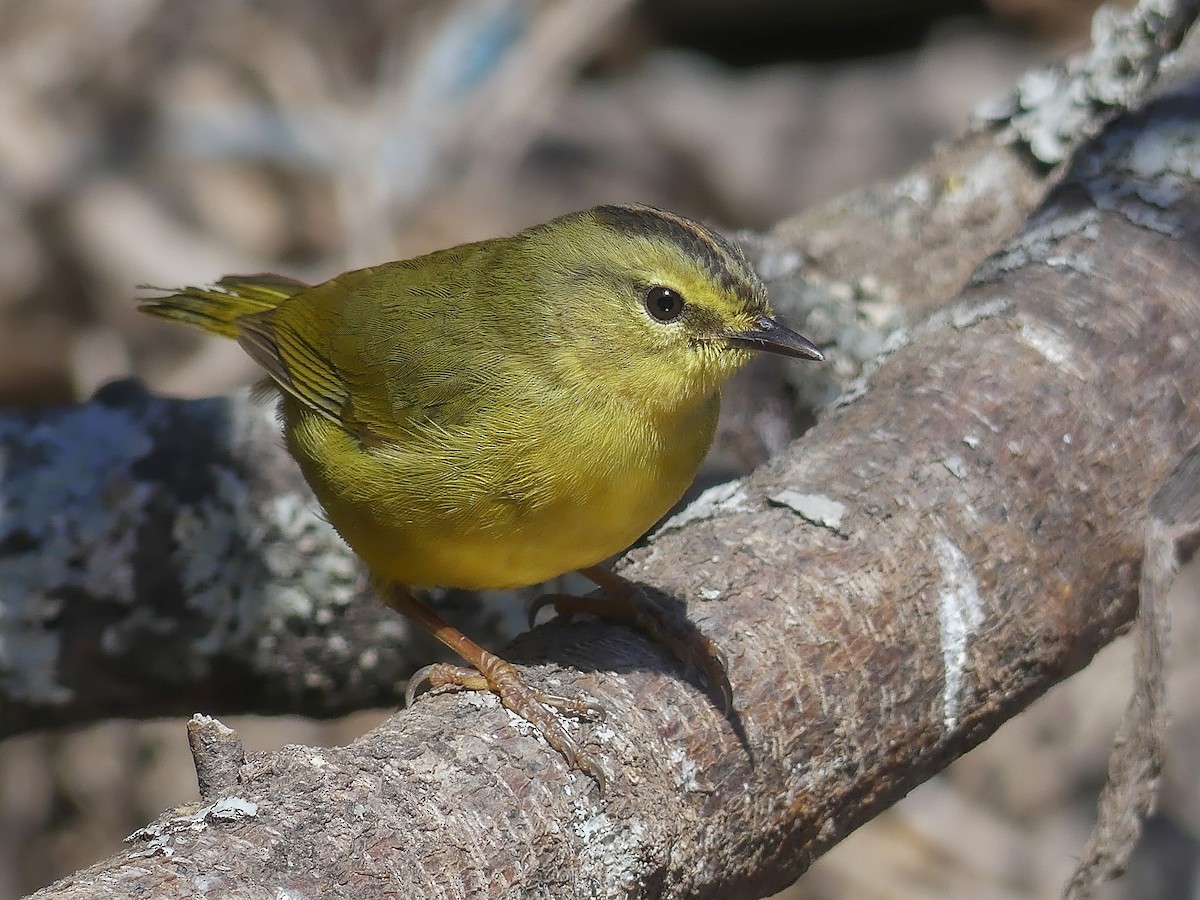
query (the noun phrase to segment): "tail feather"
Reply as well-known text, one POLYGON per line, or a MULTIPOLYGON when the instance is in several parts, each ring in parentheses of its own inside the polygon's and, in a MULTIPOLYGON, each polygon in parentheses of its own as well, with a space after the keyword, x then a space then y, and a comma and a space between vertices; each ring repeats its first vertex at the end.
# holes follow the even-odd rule
POLYGON ((210 287, 187 287, 177 291, 143 285, 144 289, 166 291, 162 296, 148 297, 139 303, 139 310, 154 316, 186 323, 227 338, 236 338, 240 332, 235 322, 241 317, 273 309, 291 297, 307 289, 309 285, 289 277, 270 274, 226 276, 210 287))

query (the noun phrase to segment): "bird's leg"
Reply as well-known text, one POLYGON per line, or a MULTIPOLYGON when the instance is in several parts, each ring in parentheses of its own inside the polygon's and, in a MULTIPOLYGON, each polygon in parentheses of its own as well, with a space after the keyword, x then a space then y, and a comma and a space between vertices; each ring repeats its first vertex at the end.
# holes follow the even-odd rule
POLYGON ((701 670, 712 689, 719 691, 723 713, 732 709, 732 689, 728 679, 726 661, 719 647, 709 639, 693 629, 683 628, 665 615, 662 609, 647 597, 638 585, 600 566, 591 566, 577 571, 602 588, 607 598, 585 597, 567 594, 548 594, 537 599, 530 608, 531 627, 539 611, 547 605, 553 606, 558 614, 585 613, 628 623, 667 650, 684 664, 689 672, 694 668, 701 670))
POLYGON ((453 687, 458 689, 489 691, 496 694, 503 705, 536 727, 548 744, 562 755, 570 766, 594 777, 603 792, 606 783, 603 772, 564 729, 551 708, 577 716, 594 717, 604 711, 595 705, 542 693, 528 685, 512 664, 486 650, 444 620, 402 584, 380 586, 379 595, 385 605, 418 624, 472 665, 473 669, 439 663, 425 667, 411 677, 406 699, 410 706, 419 687, 453 687))

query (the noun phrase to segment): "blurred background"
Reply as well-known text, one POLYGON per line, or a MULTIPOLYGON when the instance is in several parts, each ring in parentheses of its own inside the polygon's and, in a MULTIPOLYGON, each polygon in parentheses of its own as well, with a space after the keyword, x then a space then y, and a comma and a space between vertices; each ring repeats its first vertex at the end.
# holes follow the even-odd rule
MULTIPOLYGON (((200 397, 256 380, 256 370, 237 347, 135 314, 135 285, 207 282, 227 272, 275 271, 317 281, 352 267, 503 233, 597 202, 646 201, 732 228, 762 229, 787 215, 876 178, 896 175, 962 127, 975 104, 1005 92, 1024 69, 1084 45, 1092 0, 453 0, 0 0, 0 407, 75 403, 111 379, 135 373, 160 393, 200 397)), ((1060 687, 982 747, 829 854, 785 898, 1036 898, 1057 896, 1090 827, 1113 732, 1131 685, 1128 642, 1117 642, 1081 676, 1060 687)), ((119 849, 122 838, 163 810, 197 795, 182 719, 151 723, 110 722, 75 732, 32 734, 0 743, 0 898, 17 897, 119 849)), ((1195 662, 1181 660, 1172 674, 1172 745, 1164 799, 1129 876, 1105 897, 1200 898, 1196 866, 1200 820, 1200 703, 1195 662)), ((383 709, 334 723, 230 717, 250 749, 350 741, 389 711, 383 709)), ((1190 609, 1178 608, 1176 642, 1187 646, 1200 632, 1190 609)))

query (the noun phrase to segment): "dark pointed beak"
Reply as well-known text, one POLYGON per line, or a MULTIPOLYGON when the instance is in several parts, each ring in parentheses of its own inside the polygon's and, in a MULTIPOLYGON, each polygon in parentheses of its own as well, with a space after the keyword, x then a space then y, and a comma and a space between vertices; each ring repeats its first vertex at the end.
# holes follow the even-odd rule
POLYGON ((724 340, 733 345, 750 349, 771 352, 791 357, 820 361, 824 359, 822 352, 809 340, 770 317, 765 315, 759 315, 753 328, 738 332, 730 332, 723 335, 724 340))

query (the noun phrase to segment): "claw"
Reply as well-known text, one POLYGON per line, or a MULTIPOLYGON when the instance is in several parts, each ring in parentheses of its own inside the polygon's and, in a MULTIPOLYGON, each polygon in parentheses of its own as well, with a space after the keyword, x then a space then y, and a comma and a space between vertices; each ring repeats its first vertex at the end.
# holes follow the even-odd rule
POLYGON ((442 663, 436 663, 425 666, 418 670, 410 677, 405 694, 405 707, 411 707, 415 699, 420 693, 425 693, 420 689, 431 690, 448 687, 458 690, 490 690, 487 681, 476 670, 464 667, 452 666, 442 663))
POLYGON ((405 708, 411 708, 418 694, 424 692, 419 689, 424 685, 427 689, 432 687, 430 676, 430 672, 433 668, 433 664, 422 667, 412 674, 409 679, 405 694, 405 708))

